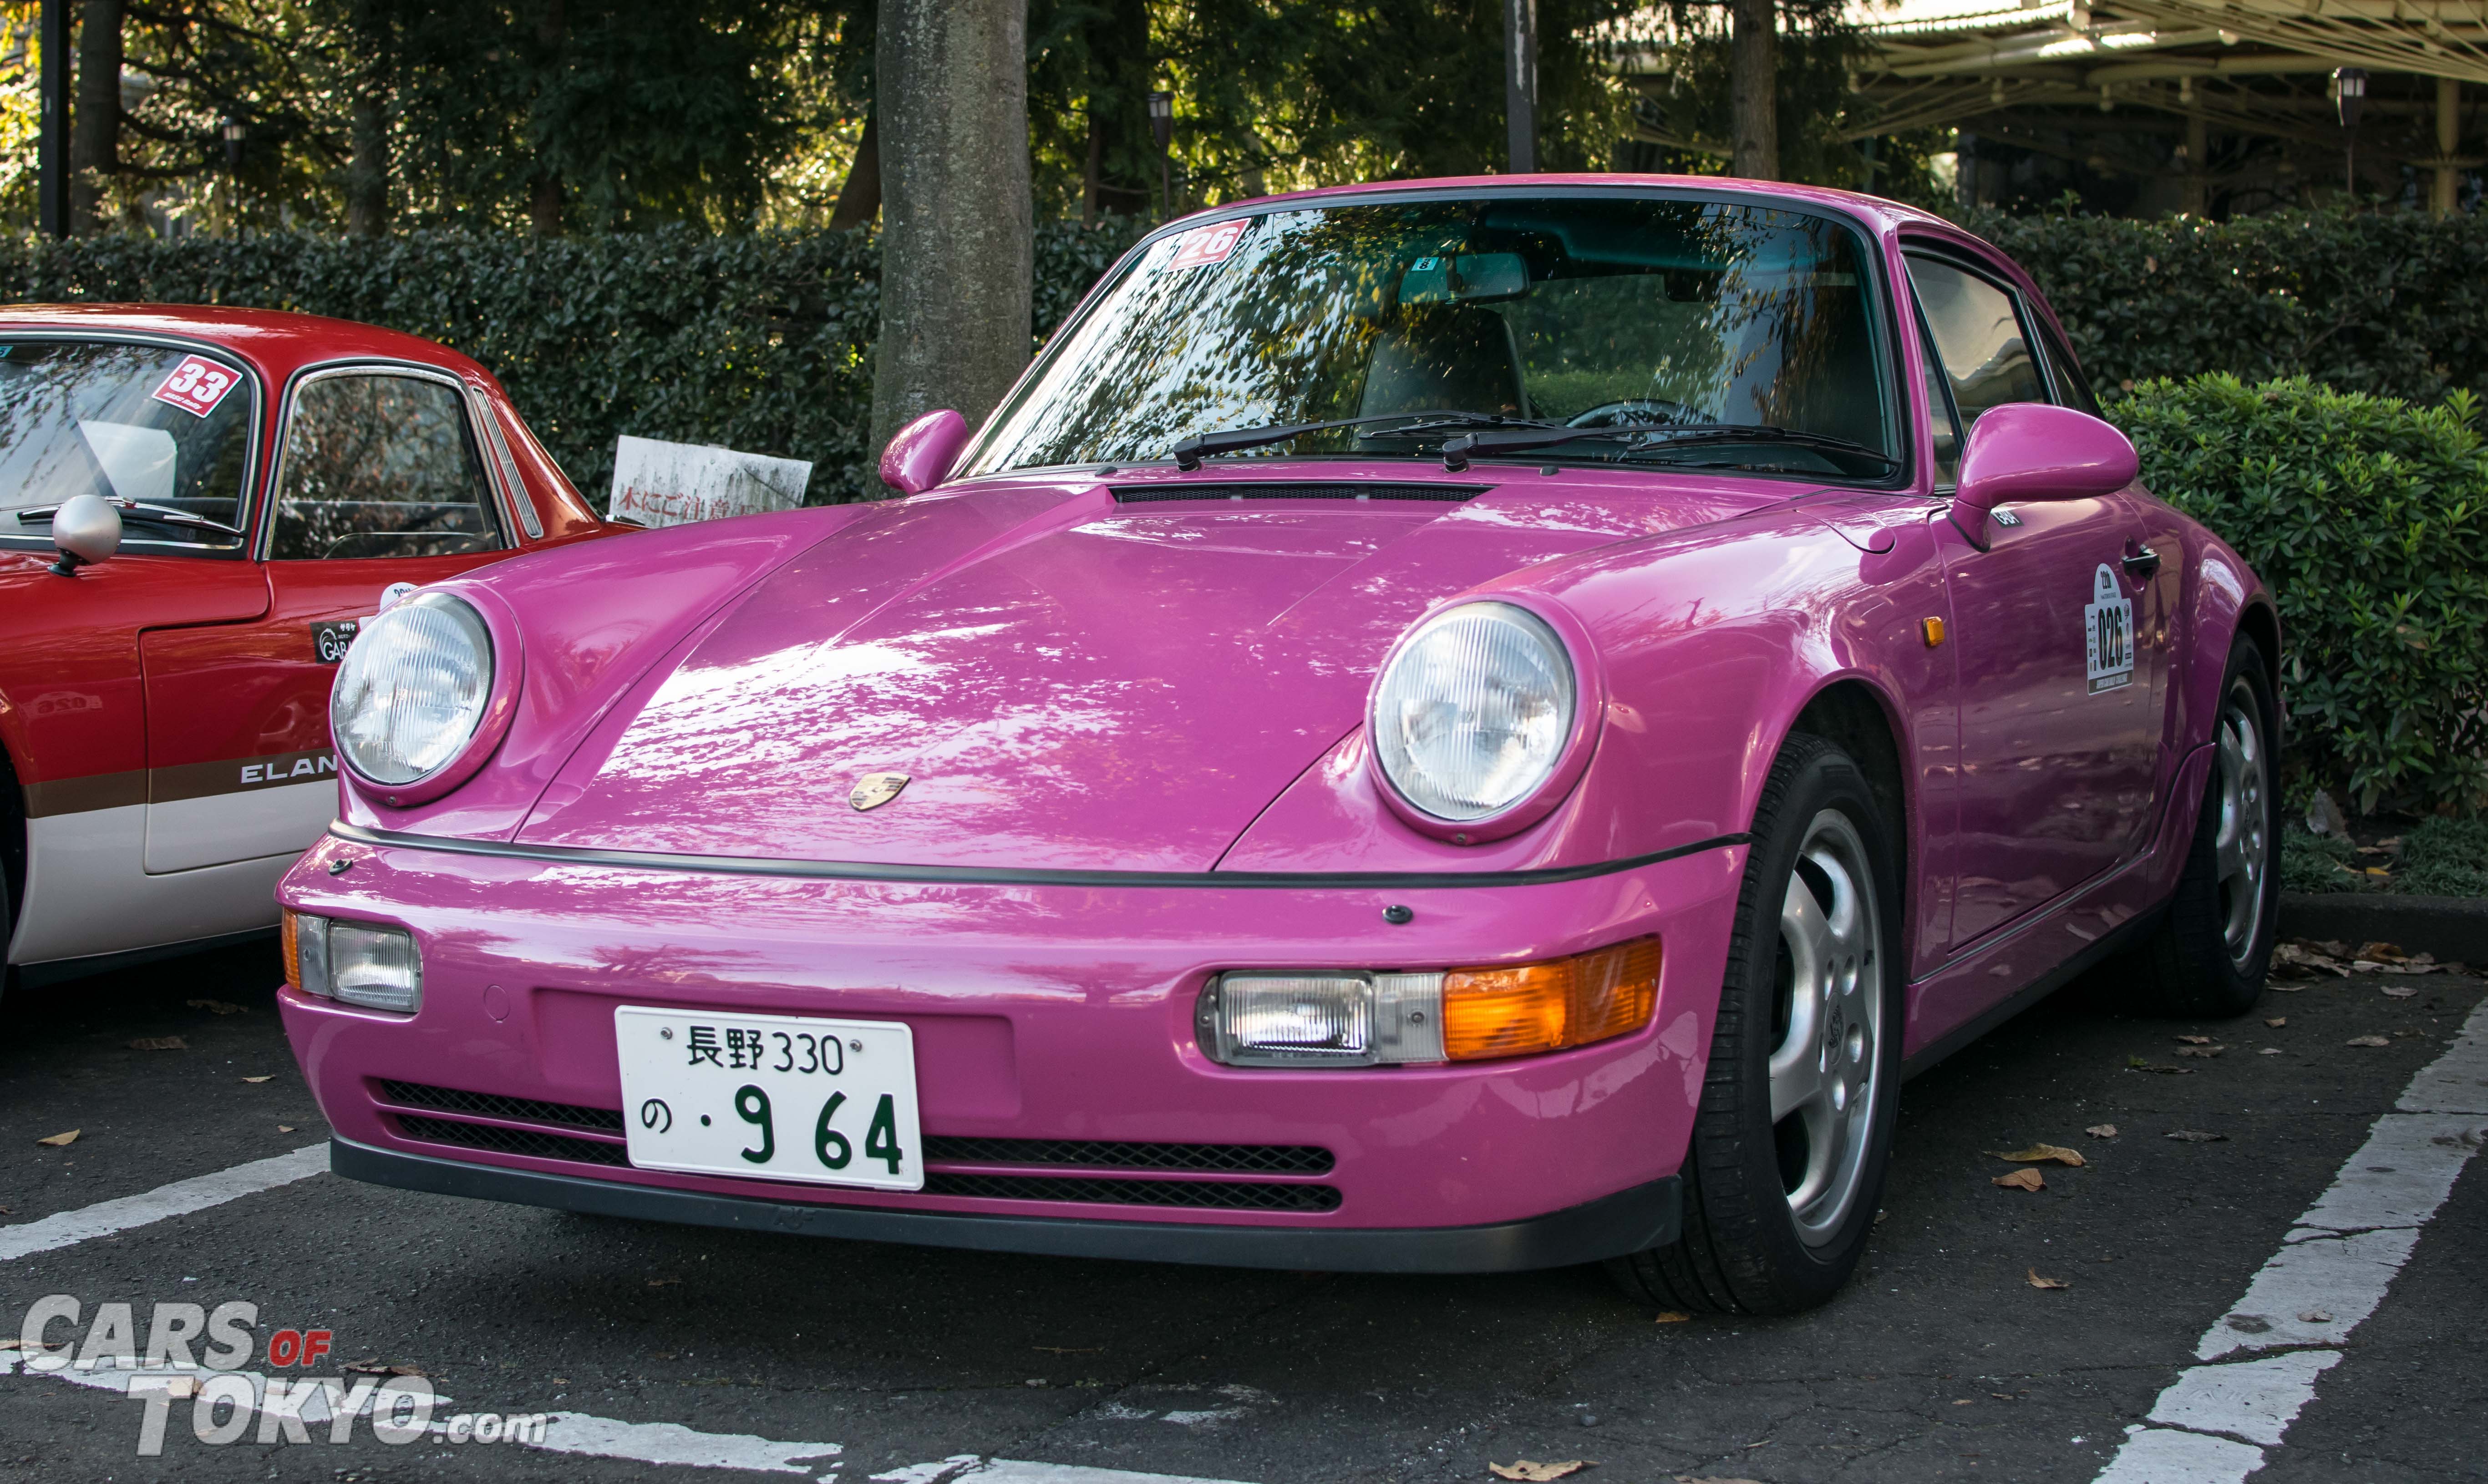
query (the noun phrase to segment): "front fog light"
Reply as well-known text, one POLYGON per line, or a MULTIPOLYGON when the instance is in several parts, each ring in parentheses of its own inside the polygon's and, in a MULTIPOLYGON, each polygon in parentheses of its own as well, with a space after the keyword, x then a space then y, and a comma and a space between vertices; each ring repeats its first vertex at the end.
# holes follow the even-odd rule
POLYGON ((1213 1059, 1234 1067, 1355 1066, 1442 1060, 1439 973, 1305 973, 1238 971, 1214 977, 1204 991, 1197 1013, 1202 1046, 1213 1059))
POLYGON ((401 929, 290 912, 284 918, 284 946, 288 980, 305 994, 333 998, 345 1004, 410 1015, 420 1008, 422 991, 420 956, 410 933, 401 929))
POLYGON ((1196 1010, 1200 1044, 1212 1060, 1237 1067, 1344 1067, 1496 1059, 1569 1049, 1639 1031, 1652 1020, 1661 962, 1659 939, 1644 938, 1591 952, 1530 964, 1428 972, 1232 971, 1211 978, 1196 1010))

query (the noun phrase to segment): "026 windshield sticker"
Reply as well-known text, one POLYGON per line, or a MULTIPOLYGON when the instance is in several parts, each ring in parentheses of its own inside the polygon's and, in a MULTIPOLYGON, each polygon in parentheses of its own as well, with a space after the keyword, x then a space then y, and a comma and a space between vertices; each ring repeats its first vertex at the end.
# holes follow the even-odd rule
POLYGON ((211 413, 239 381, 239 376, 230 369, 198 355, 189 355, 180 362, 152 394, 155 399, 203 418, 211 413))
POLYGON ((1175 249, 1166 266, 1169 271, 1222 263, 1231 254, 1249 224, 1243 221, 1231 221, 1193 229, 1175 238, 1175 249))
POLYGON ((2116 576, 2109 566, 2101 563, 2095 571, 2092 601, 2085 608, 2088 693, 2097 694, 2130 686, 2134 677, 2134 610, 2132 601, 2122 596, 2116 576))

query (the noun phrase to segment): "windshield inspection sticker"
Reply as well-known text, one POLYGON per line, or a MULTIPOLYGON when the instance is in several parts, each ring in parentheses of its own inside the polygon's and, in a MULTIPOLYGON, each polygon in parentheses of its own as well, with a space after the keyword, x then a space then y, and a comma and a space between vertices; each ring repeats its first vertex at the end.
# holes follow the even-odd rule
POLYGON ((152 393, 154 398, 200 417, 206 417, 237 384, 240 377, 230 369, 200 356, 192 355, 184 358, 152 393))
POLYGON ((2087 657, 2088 693, 2096 694, 2129 686, 2133 680, 2134 658, 2133 642, 2134 613, 2132 602, 2122 596, 2116 577, 2108 565, 2101 564, 2096 569, 2092 602, 2085 607, 2087 657))
POLYGON ((1223 262, 1230 256, 1244 233, 1247 222, 1233 221, 1195 229, 1178 236, 1174 252, 1167 266, 1170 270, 1186 268, 1223 262))

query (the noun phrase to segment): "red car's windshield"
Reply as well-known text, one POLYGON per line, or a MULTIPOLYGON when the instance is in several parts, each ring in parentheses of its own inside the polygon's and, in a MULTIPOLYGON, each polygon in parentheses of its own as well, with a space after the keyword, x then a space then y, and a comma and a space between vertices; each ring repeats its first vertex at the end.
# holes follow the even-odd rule
POLYGON ((1394 434, 1393 415, 1461 413, 1583 430, 1582 436, 1532 443, 1531 459, 1664 461, 1881 478, 1898 465, 1899 426, 1882 368, 1869 253, 1858 232, 1824 216, 1731 202, 1599 195, 1538 198, 1501 195, 1454 201, 1392 201, 1276 210, 1174 235, 1150 244, 1056 344, 968 461, 967 472, 1165 459, 1177 439, 1227 430, 1356 418, 1360 424, 1263 445, 1262 453, 1427 457, 1452 433, 1394 434), (1722 434, 1721 425, 1783 430, 1795 436, 1722 434))
POLYGON ((120 502, 128 541, 231 548, 240 543, 242 487, 254 396, 245 374, 221 358, 187 350, 123 343, 0 339, 0 536, 48 536, 48 510, 72 496, 92 492, 120 502))

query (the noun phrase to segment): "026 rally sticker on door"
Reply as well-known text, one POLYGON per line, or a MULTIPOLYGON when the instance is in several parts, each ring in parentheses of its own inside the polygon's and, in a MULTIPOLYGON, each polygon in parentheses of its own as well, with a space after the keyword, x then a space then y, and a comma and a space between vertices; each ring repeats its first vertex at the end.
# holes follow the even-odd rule
POLYGON ((154 398, 201 417, 207 416, 237 384, 240 377, 233 370, 197 355, 191 355, 184 358, 153 392, 154 398))
POLYGON ((2085 607, 2088 693, 2097 694, 2128 686, 2133 682, 2134 657, 2134 611, 2132 602, 2122 595, 2115 574, 2104 563, 2095 572, 2092 602, 2085 607))

